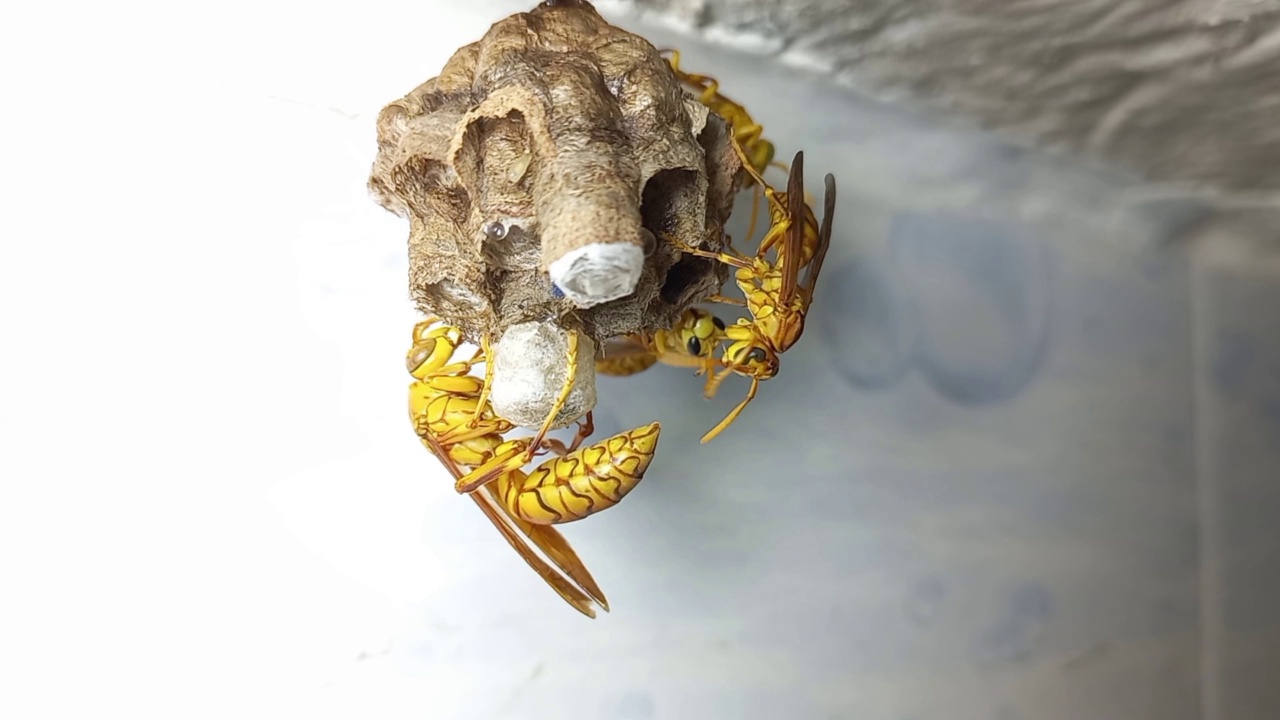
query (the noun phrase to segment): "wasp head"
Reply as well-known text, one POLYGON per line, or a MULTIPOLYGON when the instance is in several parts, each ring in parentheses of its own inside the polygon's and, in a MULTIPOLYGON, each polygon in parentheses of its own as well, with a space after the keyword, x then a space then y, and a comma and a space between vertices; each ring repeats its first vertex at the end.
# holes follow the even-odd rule
POLYGON ((711 313, 697 308, 690 308, 684 312, 677 328, 681 345, 690 356, 706 358, 712 356, 725 336, 726 327, 723 321, 711 313))
POLYGON ((737 374, 763 381, 774 377, 779 369, 779 358, 771 343, 755 327, 748 325, 730 327, 727 333, 731 343, 724 353, 723 365, 737 374))

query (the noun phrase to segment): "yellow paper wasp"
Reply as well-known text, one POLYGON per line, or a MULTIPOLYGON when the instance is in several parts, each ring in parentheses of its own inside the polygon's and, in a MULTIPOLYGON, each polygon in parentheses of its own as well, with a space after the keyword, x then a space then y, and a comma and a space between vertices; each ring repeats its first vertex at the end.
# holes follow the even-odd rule
POLYGON ((650 334, 636 334, 604 346, 604 356, 596 360, 596 371, 601 374, 615 376, 628 376, 642 371, 659 362, 672 366, 697 368, 699 376, 714 367, 720 344, 724 341, 726 327, 723 320, 709 312, 698 308, 688 308, 671 329, 657 331, 650 334))
POLYGON ((699 101, 730 123, 733 147, 747 176, 743 187, 755 187, 748 238, 753 234, 761 193, 769 203, 770 226, 752 259, 729 252, 713 253, 666 238, 684 252, 721 261, 736 268, 735 278, 746 299, 741 301, 715 295, 707 300, 746 307, 751 316, 726 327, 705 310, 689 309, 671 330, 644 336, 633 336, 606 348, 606 356, 597 361, 597 372, 608 375, 631 375, 658 363, 697 368, 700 374, 718 365, 722 371, 709 375, 704 395, 713 398, 724 379, 734 372, 752 380, 747 396, 729 415, 701 439, 705 444, 733 422, 757 393, 759 382, 773 378, 778 373, 779 355, 792 347, 803 333, 804 321, 829 243, 835 199, 835 177, 827 174, 824 216, 821 227, 807 201, 803 185, 803 154, 798 152, 791 167, 773 161, 775 146, 763 137, 763 129, 742 106, 719 93, 719 82, 709 76, 687 73, 680 68, 680 53, 674 50, 662 50, 679 81, 696 91, 699 101), (762 177, 768 167, 777 167, 789 172, 787 192, 777 192, 762 177), (729 343, 720 358, 713 357, 720 343, 729 343), (706 323, 706 316, 718 321, 714 333, 706 323), (704 328, 701 334, 694 332, 700 320, 704 328), (809 268, 802 283, 798 273, 809 268), (696 343, 684 344, 695 336, 696 343))
POLYGON ((595 617, 595 604, 607 611, 609 607, 601 589, 566 540, 551 525, 574 521, 615 505, 639 483, 652 460, 660 432, 659 423, 624 432, 587 447, 580 446, 593 430, 589 413, 569 446, 540 435, 509 441, 502 437, 515 426, 497 415, 484 397, 485 381, 470 374, 475 365, 487 360, 483 347, 469 359, 458 361, 455 356, 462 341, 461 331, 430 318, 416 325, 406 364, 415 381, 409 387, 409 414, 421 442, 439 458, 457 482, 457 491, 468 494, 519 555, 569 604, 589 617, 595 617), (538 454, 549 450, 557 455, 526 474, 523 470, 525 453, 538 454), (538 547, 556 567, 547 564, 529 545, 538 547))
POLYGON ((814 289, 829 245, 836 195, 835 179, 831 174, 826 175, 823 219, 820 228, 804 199, 803 176, 803 153, 798 151, 792 164, 786 193, 776 193, 757 175, 771 206, 771 226, 753 259, 725 253, 715 253, 684 245, 673 239, 667 239, 687 253, 720 261, 736 268, 735 279, 745 298, 745 303, 717 297, 718 301, 745 305, 751 317, 742 318, 725 329, 727 346, 719 363, 723 369, 708 379, 705 396, 713 397, 722 381, 732 372, 751 379, 751 386, 745 399, 723 420, 701 439, 706 443, 734 421, 756 394, 759 383, 775 376, 779 368, 779 356, 791 348, 803 334, 805 316, 812 302, 814 289), (799 277, 801 270, 807 270, 802 282, 799 277))

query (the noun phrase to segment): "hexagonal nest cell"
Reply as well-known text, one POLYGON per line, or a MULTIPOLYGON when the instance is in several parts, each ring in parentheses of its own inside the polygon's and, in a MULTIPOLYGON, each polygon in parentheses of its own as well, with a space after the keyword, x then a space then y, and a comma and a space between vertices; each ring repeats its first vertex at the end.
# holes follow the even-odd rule
POLYGON ((457 50, 440 74, 383 109, 377 121, 378 151, 368 184, 381 205, 409 220, 410 290, 419 310, 460 326, 469 340, 500 336, 512 324, 549 320, 590 335, 599 347, 610 337, 671 326, 685 308, 716 292, 728 275, 724 264, 682 255, 667 238, 718 252, 740 178, 726 123, 687 94, 666 62, 647 40, 608 24, 589 3, 559 0, 498 21, 480 41, 457 50), (585 305, 552 283, 548 271, 556 261, 587 246, 614 245, 630 258, 644 258, 631 292, 600 304, 585 305))

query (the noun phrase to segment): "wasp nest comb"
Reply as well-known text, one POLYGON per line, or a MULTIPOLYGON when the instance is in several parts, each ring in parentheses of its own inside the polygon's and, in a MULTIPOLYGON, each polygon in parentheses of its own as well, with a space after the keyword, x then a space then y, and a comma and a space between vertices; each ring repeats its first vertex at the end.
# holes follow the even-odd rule
MULTIPOLYGON (((682 254, 665 239, 720 251, 740 168, 725 122, 686 94, 664 59, 647 40, 608 24, 588 2, 559 0, 498 21, 481 40, 458 50, 437 76, 383 109, 377 121, 378 149, 369 188, 381 205, 409 220, 410 290, 419 310, 459 326, 469 340, 500 339, 514 326, 526 327, 521 338, 578 331, 594 342, 583 343, 586 352, 615 336, 669 327, 684 309, 718 289, 727 274, 722 264, 682 254), (526 331, 531 323, 542 327, 542 334, 526 331)), ((594 373, 582 367, 578 379, 593 386, 563 425, 594 404, 594 373)), ((522 348, 530 364, 564 363, 564 356, 522 348)), ((529 388, 534 406, 554 397, 558 388, 529 388)), ((543 368, 541 373, 563 376, 563 368, 543 368)))

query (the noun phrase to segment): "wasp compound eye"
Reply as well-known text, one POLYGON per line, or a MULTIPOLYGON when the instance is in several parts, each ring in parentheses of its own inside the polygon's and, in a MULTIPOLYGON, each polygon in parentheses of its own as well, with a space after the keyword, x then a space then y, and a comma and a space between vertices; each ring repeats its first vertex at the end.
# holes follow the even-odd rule
POLYGON ((686 347, 689 353, 694 356, 698 356, 701 355, 702 349, 702 345, 698 337, 694 336, 691 336, 686 343, 686 347))
POLYGON ((764 362, 766 359, 766 353, 764 349, 758 346, 753 348, 747 353, 746 360, 749 362, 764 362))
POLYGON ((727 328, 723 320, 718 317, 713 315, 712 317, 712 321, 715 326, 718 330, 723 331, 727 328))

